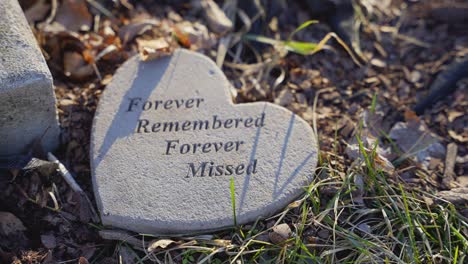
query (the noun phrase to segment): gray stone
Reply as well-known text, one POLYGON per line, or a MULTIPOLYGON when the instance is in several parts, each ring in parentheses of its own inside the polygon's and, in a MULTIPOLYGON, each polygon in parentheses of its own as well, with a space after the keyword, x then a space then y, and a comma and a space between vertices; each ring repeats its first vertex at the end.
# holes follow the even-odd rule
POLYGON ((91 165, 95 195, 104 224, 144 233, 191 233, 228 227, 234 225, 233 206, 231 202, 230 181, 234 180, 237 223, 242 224, 270 215, 285 208, 288 204, 300 195, 313 177, 317 161, 317 146, 313 130, 305 121, 285 108, 266 102, 233 104, 229 91, 230 85, 223 73, 208 57, 185 50, 177 50, 172 56, 145 62, 138 57, 131 58, 119 69, 103 94, 94 120, 91 147, 91 165))
POLYGON ((57 118, 53 88, 52 78, 45 61, 20 7, 16 0, 0 0, 0 7, 0 136, 0 155, 6 155, 17 154, 26 150, 28 146, 37 138, 42 138, 42 142, 46 150, 52 150, 58 143, 59 128, 57 118))
MULTIPOLYGON (((450 190, 438 192, 437 196, 449 202, 454 204, 456 206, 464 205, 468 204, 468 188, 455 188, 450 190)), ((439 203, 442 201, 438 200, 436 201, 439 203)))
POLYGON ((199 2, 199 4, 196 3, 195 5, 200 5, 202 9, 202 12, 205 18, 210 29, 216 33, 221 34, 225 34, 233 28, 233 24, 231 20, 227 17, 223 10, 217 5, 217 3, 212 0, 197 0, 194 2, 199 2))
POLYGON ((405 155, 412 156, 416 156, 417 161, 421 163, 425 167, 429 167, 429 163, 432 158, 444 159, 446 150, 437 135, 431 132, 425 123, 421 120, 411 120, 407 122, 398 122, 390 129, 389 136, 404 153, 405 155))

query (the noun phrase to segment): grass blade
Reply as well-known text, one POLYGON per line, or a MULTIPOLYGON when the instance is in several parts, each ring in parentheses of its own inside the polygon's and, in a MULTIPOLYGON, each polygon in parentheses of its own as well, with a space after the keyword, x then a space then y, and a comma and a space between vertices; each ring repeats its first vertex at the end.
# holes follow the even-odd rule
POLYGON ((231 200, 233 213, 234 225, 235 226, 237 227, 236 207, 235 194, 235 186, 234 177, 231 177, 230 182, 230 188, 231 200))

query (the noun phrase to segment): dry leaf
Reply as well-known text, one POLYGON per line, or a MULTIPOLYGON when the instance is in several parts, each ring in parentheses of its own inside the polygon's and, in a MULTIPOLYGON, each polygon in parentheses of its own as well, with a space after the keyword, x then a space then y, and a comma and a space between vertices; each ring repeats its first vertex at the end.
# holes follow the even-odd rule
POLYGON ((180 29, 181 33, 188 37, 189 42, 190 46, 190 49, 194 50, 205 49, 209 49, 217 44, 217 39, 214 34, 209 32, 205 25, 197 22, 192 23, 188 21, 184 21, 177 24, 177 28, 180 29))
POLYGON ((280 93, 276 99, 275 97, 275 103, 282 106, 286 106, 290 104, 294 101, 294 96, 290 90, 286 88, 280 92, 280 93))
POLYGON ((73 100, 67 99, 61 99, 60 101, 59 99, 59 104, 62 106, 64 106, 77 105, 77 102, 73 100))
POLYGON ((72 78, 73 79, 80 80, 85 79, 93 75, 94 74, 94 70, 92 66, 86 62, 81 54, 77 52, 66 52, 64 55, 63 61, 64 71, 65 75, 72 78))
POLYGON ((80 257, 78 261, 78 264, 89 264, 88 260, 84 257, 80 257))
POLYGON ((370 63, 374 66, 379 68, 383 68, 387 67, 387 64, 382 60, 376 58, 372 58, 374 59, 371 59, 370 63))
POLYGON ((407 109, 404 113, 404 118, 406 122, 410 122, 414 121, 415 122, 419 122, 420 120, 419 118, 414 111, 408 110, 407 109))
POLYGON ((42 235, 40 236, 42 245, 46 248, 48 249, 52 249, 56 247, 56 239, 54 235, 50 234, 46 235, 42 235))
POLYGON ((286 207, 289 209, 291 209, 299 207, 302 203, 302 201, 301 200, 297 200, 292 202, 286 207))
POLYGON ((440 142, 437 136, 429 130, 423 121, 415 122, 417 121, 411 117, 409 122, 399 122, 394 125, 389 134, 389 136, 404 153, 406 156, 416 156, 418 161, 424 166, 428 167, 430 159, 428 158, 443 158, 445 155, 445 147, 440 142))
POLYGON ((284 223, 273 227, 271 232, 269 233, 269 237, 272 243, 277 244, 279 244, 285 241, 291 237, 292 233, 291 229, 290 228, 287 224, 284 223))
MULTIPOLYGON (((380 148, 378 148, 376 152, 376 154, 374 158, 376 168, 380 169, 385 172, 391 175, 395 172, 395 168, 391 162, 379 152, 380 148)), ((358 144, 353 144, 352 145, 348 145, 345 151, 348 157, 352 160, 360 159, 362 161, 366 160, 365 159, 363 153, 361 153, 361 150, 358 144)), ((368 156, 372 154, 373 151, 365 147, 364 148, 368 156)))
POLYGON ((458 141, 464 143, 468 141, 468 138, 458 134, 454 131, 453 130, 449 130, 448 132, 449 136, 458 141))
POLYGON ((213 0, 201 0, 200 2, 204 16, 210 29, 216 33, 223 34, 232 29, 234 24, 232 22, 221 9, 213 0))
POLYGON ((173 33, 178 42, 184 47, 188 49, 190 48, 191 44, 190 40, 187 34, 183 32, 176 26, 174 26, 173 29, 173 33))
POLYGON ((151 252, 159 248, 164 249, 168 247, 170 245, 174 243, 175 243, 175 241, 168 239, 161 239, 159 240, 158 240, 151 242, 148 248, 147 247, 148 252, 151 252))
POLYGON ((58 9, 55 21, 61 24, 67 29, 71 31, 78 31, 82 30, 86 31, 90 29, 92 24, 92 17, 89 11, 85 0, 64 0, 58 9))
POLYGON ((170 45, 169 44, 166 40, 165 38, 160 38, 156 39, 152 39, 150 40, 142 39, 137 39, 137 42, 139 49, 148 48, 154 49, 157 50, 165 49, 169 48, 170 45))
POLYGON ((143 61, 147 61, 171 55, 174 51, 175 47, 171 46, 164 38, 158 38, 160 39, 148 40, 137 40, 139 47, 139 52, 141 57, 143 61))
POLYGON ((457 118, 461 116, 464 116, 464 113, 462 112, 453 111, 449 111, 448 116, 448 121, 451 122, 452 122, 457 118))
POLYGON ((155 20, 143 20, 145 21, 135 22, 131 23, 120 28, 119 35, 120 38, 124 46, 125 45, 131 41, 138 36, 153 28, 154 26, 158 26, 160 24, 159 21, 155 20))

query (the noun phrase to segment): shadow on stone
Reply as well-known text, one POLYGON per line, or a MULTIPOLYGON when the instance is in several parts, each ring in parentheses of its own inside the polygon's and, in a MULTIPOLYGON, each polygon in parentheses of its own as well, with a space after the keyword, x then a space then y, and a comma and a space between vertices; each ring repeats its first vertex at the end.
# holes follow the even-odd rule
MULTIPOLYGON (((95 159, 96 164, 96 168, 106 155, 116 140, 129 136, 133 134, 143 109, 142 106, 133 111, 129 111, 129 106, 130 98, 138 97, 144 103, 156 89, 162 78, 165 75, 171 64, 171 57, 153 61, 138 63, 137 73, 133 73, 139 78, 135 78, 131 86, 123 97, 117 112, 114 116, 111 125, 107 131, 102 144, 95 159), (153 71, 158 68, 165 69, 161 71, 153 71)), ((174 57, 172 60, 177 61, 178 57, 174 57)), ((171 80, 170 78, 166 85, 170 84, 171 80)), ((163 87, 159 87, 160 90, 163 87)))
MULTIPOLYGON (((250 182, 251 174, 247 174, 244 180, 242 192, 240 199, 239 206, 239 213, 243 212, 242 211, 242 209, 246 196, 247 192, 250 182)), ((252 149, 250 157, 249 162, 253 162, 255 159, 258 143, 260 136, 260 134, 262 127, 259 127, 256 132, 255 139, 252 149)), ((265 103, 262 112, 263 115, 267 106, 265 103)))

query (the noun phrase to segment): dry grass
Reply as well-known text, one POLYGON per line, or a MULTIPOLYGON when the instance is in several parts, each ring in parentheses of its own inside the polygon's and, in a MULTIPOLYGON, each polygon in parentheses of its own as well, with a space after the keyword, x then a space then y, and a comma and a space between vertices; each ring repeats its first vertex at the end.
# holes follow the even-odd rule
MULTIPOLYGON (((207 32, 208 38, 191 47, 211 57, 223 70, 233 85, 232 93, 234 102, 271 101, 282 105, 301 116, 312 126, 318 137, 320 153, 316 179, 304 188, 304 195, 273 216, 248 224, 200 235, 154 236, 135 234, 114 234, 114 239, 103 240, 97 235, 105 227, 91 222, 90 217, 80 211, 80 202, 60 176, 11 172, 14 179, 1 182, 0 207, 15 214, 31 232, 31 244, 19 244, 12 253, 19 263, 34 263, 46 258, 59 263, 156 263, 451 263, 466 263, 468 253, 466 206, 456 206, 435 196, 442 188, 443 162, 436 163, 432 169, 422 168, 406 153, 399 153, 393 160, 395 174, 382 170, 376 144, 367 144, 367 134, 363 132, 362 112, 383 111, 386 123, 374 128, 379 131, 387 129, 424 94, 435 75, 443 70, 446 64, 468 54, 462 35, 447 24, 435 21, 419 12, 426 8, 423 0, 409 8, 405 1, 362 0, 356 10, 361 29, 358 57, 370 59, 360 68, 341 46, 319 41, 330 34, 330 28, 321 23, 305 28, 303 22, 312 19, 293 1, 275 23, 269 24, 265 35, 245 38, 246 34, 263 14, 248 16, 228 0, 226 13, 240 25, 237 31, 221 36, 207 32), (345 153, 346 146, 355 141, 359 145, 361 159, 352 160, 345 153), (277 227, 286 224, 292 231, 279 242, 272 239, 277 227), (47 251, 40 242, 43 233, 56 238, 58 245, 47 251), (267 39, 273 46, 259 46, 247 39, 267 39), (299 54, 291 54, 295 47, 299 54)), ((78 32, 60 31, 48 25, 60 11, 55 0, 52 9, 43 6, 46 26, 36 23, 35 32, 54 77, 60 118, 63 129, 63 144, 57 155, 87 194, 92 198, 91 177, 89 167, 89 137, 93 115, 100 96, 119 64, 138 52, 141 41, 166 40, 174 45, 173 28, 205 21, 183 8, 157 3, 129 6, 126 0, 119 6, 102 5, 95 1, 84 1, 80 7, 96 8, 93 18, 94 29, 78 32)), ((450 135, 463 133, 461 117, 454 117, 453 113, 466 114, 466 83, 461 82, 453 96, 436 104, 420 118, 447 143, 458 143, 459 156, 465 156, 468 150, 461 141, 450 135)), ((13 240, 0 241, 0 262, 4 252, 13 240)), ((456 164, 456 175, 466 175, 464 164, 456 164)), ((386 135, 379 135, 388 145, 393 145, 386 135)))

